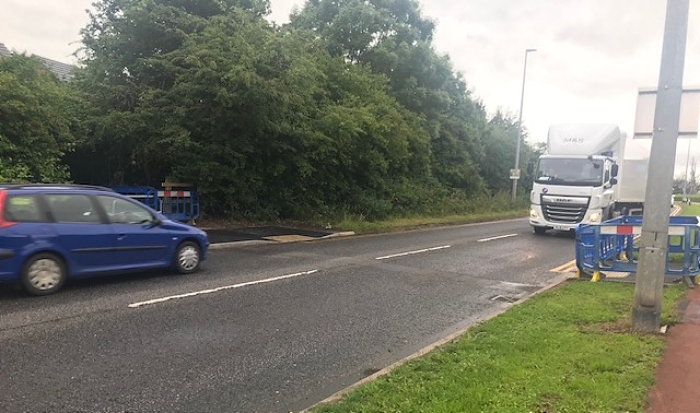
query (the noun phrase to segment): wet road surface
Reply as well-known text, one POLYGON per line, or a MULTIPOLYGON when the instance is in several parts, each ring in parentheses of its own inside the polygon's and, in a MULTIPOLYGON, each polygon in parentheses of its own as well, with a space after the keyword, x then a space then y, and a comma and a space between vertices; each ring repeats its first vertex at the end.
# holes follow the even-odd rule
POLYGON ((139 274, 71 282, 57 295, 32 299, 10 289, 0 290, 0 404, 2 411, 101 412, 285 412, 301 410, 370 374, 552 282, 562 275, 549 270, 573 259, 574 238, 566 235, 534 236, 525 220, 296 243, 248 246, 212 251, 201 272, 184 276, 165 273, 139 274))

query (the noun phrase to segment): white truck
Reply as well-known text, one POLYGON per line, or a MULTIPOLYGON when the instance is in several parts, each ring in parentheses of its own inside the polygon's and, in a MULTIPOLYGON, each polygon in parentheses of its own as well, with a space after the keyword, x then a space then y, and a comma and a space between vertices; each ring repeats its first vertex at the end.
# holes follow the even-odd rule
POLYGON ((543 235, 549 230, 571 231, 580 223, 598 223, 621 214, 642 214, 650 150, 630 139, 614 124, 562 124, 550 126, 548 134, 547 153, 539 157, 534 173, 534 180, 530 198, 531 206, 529 221, 536 234, 543 235))

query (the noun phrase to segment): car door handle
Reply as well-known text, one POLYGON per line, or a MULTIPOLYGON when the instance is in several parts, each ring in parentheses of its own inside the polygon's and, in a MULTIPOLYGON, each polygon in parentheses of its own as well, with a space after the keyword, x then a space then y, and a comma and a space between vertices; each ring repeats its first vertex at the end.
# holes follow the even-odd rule
POLYGON ((117 237, 118 240, 123 240, 126 236, 126 234, 119 234, 117 237))

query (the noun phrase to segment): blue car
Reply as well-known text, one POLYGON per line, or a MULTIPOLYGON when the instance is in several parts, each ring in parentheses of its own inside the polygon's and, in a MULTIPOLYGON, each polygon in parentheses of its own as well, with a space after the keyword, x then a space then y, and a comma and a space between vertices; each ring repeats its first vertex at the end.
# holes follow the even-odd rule
POLYGON ((141 203, 106 188, 92 186, 36 184, 18 185, 0 184, 0 282, 19 283, 30 295, 47 295, 57 292, 70 277, 81 277, 165 268, 170 268, 180 273, 196 272, 206 257, 209 244, 206 232, 194 227, 172 221, 141 203))

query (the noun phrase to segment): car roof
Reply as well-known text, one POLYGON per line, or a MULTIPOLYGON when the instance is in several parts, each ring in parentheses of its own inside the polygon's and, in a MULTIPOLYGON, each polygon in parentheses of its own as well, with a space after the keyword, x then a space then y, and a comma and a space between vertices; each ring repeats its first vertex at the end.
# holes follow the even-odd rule
POLYGON ((99 186, 91 185, 67 184, 22 184, 4 183, 0 183, 0 190, 41 190, 45 189, 52 190, 95 190, 115 193, 115 191, 109 188, 99 186))

